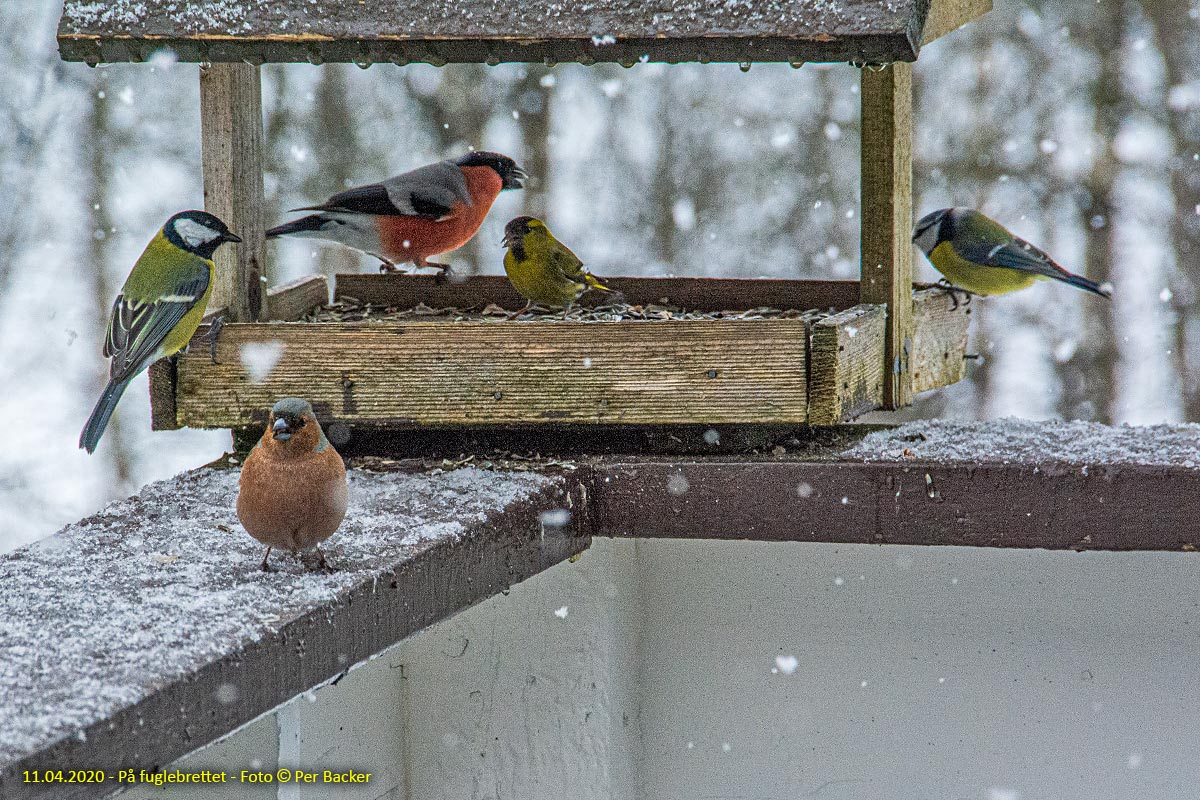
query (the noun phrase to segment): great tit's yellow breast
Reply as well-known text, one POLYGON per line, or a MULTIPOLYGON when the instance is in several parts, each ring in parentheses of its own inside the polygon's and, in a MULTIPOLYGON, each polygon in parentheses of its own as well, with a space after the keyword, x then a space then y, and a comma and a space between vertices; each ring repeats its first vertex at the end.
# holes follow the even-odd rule
POLYGON ((207 305, 212 293, 214 280, 214 262, 205 260, 210 275, 208 284, 202 296, 191 309, 187 311, 180 321, 168 334, 164 339, 161 349, 163 357, 174 354, 188 344, 203 319, 207 305))
POLYGON ((979 295, 999 295, 1026 288, 1034 283, 1039 278, 1035 274, 1013 269, 978 264, 961 257, 949 241, 942 241, 929 254, 929 260, 953 285, 979 295))

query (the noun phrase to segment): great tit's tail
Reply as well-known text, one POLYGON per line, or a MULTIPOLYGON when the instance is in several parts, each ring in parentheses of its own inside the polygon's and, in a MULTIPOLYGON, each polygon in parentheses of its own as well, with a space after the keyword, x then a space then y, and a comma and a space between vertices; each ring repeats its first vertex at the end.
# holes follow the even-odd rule
POLYGON ((1084 277, 1066 272, 1060 274, 1055 274, 1055 278, 1073 286, 1106 298, 1111 298, 1111 290, 1099 284, 1084 277))
POLYGON ((290 235, 312 235, 320 233, 326 225, 330 223, 330 219, 322 214, 314 214, 271 228, 265 232, 266 239, 290 235))
POLYGON ((110 380, 102 393, 81 433, 79 446, 84 449, 90 454, 94 452, 122 395, 130 382, 130 377, 120 381, 110 380))

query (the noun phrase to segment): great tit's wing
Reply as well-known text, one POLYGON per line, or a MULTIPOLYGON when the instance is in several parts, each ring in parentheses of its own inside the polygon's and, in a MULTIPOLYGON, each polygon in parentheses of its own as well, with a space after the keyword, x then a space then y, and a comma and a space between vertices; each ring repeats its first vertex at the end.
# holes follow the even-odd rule
POLYGON ((422 167, 377 183, 356 187, 334 195, 323 204, 294 210, 336 211, 386 216, 413 216, 436 221, 453 217, 455 202, 470 205, 471 199, 461 169, 450 160, 422 167))
POLYGON ((197 259, 196 269, 188 269, 181 272, 168 291, 151 300, 138 299, 122 293, 115 301, 103 351, 104 355, 112 358, 110 374, 114 380, 122 380, 133 376, 145 368, 156 355, 164 340, 182 319, 204 296, 209 284, 210 274, 206 264, 197 259))

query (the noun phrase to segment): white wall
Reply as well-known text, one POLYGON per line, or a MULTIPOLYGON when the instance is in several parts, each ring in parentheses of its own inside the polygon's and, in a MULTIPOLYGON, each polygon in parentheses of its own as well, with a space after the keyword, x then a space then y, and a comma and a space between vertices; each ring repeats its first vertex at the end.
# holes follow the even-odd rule
MULTIPOLYGON (((597 540, 591 551, 427 631, 306 699, 300 698, 275 714, 276 739, 259 724, 177 765, 259 761, 287 765, 360 767, 378 773, 369 790, 333 795, 325 788, 287 787, 278 797, 412 798, 416 800, 607 798, 738 800, 809 797, 821 800, 1094 800, 1195 798, 1200 779, 1194 744, 1200 734, 1200 560, 1185 554, 1115 554, 726 542, 597 540)), ((191 797, 157 790, 154 797, 191 797)))

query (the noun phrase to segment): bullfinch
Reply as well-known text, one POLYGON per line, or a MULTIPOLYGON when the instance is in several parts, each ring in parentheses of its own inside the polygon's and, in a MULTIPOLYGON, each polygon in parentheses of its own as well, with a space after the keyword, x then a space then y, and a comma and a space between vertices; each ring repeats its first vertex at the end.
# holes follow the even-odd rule
POLYGON ((396 271, 399 264, 411 263, 416 267, 434 267, 445 271, 448 265, 428 261, 429 257, 459 248, 475 235, 500 191, 522 188, 526 175, 511 158, 494 152, 476 151, 455 159, 437 162, 388 179, 335 194, 322 204, 293 210, 319 212, 267 230, 267 238, 286 236, 315 237, 334 241, 381 259, 381 270, 396 271))

